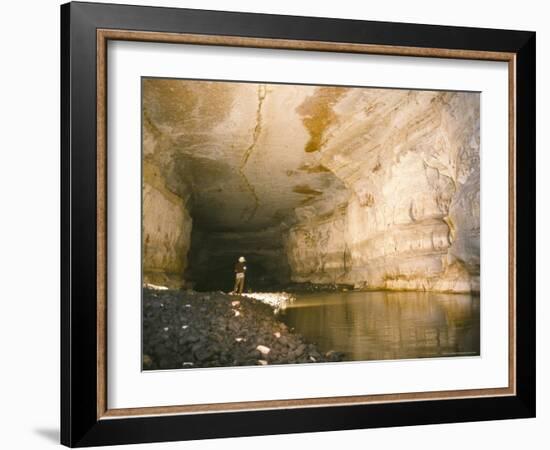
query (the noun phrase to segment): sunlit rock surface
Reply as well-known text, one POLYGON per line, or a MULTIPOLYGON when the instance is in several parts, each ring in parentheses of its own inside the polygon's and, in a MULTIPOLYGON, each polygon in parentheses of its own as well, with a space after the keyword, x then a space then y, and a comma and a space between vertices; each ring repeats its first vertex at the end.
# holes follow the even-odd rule
POLYGON ((282 282, 345 283, 367 288, 412 289, 459 292, 479 289, 479 94, 469 93, 348 88, 145 79, 143 83, 143 105, 144 161, 155 181, 144 171, 144 242, 145 270, 154 273, 178 273, 181 280, 203 278, 225 269, 231 277, 231 260, 245 253, 253 268, 262 267, 258 277, 282 282), (186 262, 198 255, 196 267, 186 262))

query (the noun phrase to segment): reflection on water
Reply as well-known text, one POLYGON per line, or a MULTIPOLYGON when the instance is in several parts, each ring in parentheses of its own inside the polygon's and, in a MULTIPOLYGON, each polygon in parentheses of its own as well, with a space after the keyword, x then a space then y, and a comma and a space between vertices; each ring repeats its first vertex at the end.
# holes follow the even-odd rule
POLYGON ((311 342, 315 342, 322 351, 334 350, 346 353, 346 360, 372 360, 480 355, 480 322, 479 295, 414 292, 332 292, 325 293, 298 294, 296 301, 280 314, 280 318, 311 342))

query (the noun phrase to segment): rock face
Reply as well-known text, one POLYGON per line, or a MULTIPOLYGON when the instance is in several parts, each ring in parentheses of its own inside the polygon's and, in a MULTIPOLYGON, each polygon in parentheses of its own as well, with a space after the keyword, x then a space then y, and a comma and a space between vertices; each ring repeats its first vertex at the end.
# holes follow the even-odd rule
POLYGON ((278 282, 345 283, 367 288, 408 289, 460 292, 479 290, 479 94, 469 93, 234 83, 152 79, 143 81, 144 168, 144 219, 145 272, 179 274, 180 279, 205 279, 225 269, 231 279, 231 261, 245 253, 259 276, 278 282), (188 257, 196 263, 187 266, 188 257))
POLYGON ((182 275, 185 268, 189 249, 192 221, 183 199, 169 190, 164 183, 162 178, 155 168, 144 163, 143 196, 143 262, 144 282, 176 287, 181 286, 183 280, 182 275))
POLYGON ((314 204, 307 213, 308 218, 290 229, 287 247, 294 280, 300 281, 352 283, 362 287, 394 289, 413 289, 457 292, 479 290, 479 97, 475 94, 375 90, 354 92, 346 97, 346 105, 335 105, 341 113, 322 149, 321 163, 345 182, 352 194, 346 206, 327 217, 318 218, 314 204))

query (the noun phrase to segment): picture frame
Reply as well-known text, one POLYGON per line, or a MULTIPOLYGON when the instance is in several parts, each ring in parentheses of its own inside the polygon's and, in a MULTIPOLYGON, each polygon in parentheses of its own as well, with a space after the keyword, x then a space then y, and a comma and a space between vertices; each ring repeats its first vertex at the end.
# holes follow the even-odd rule
POLYGON ((535 45, 536 37, 534 32, 243 13, 72 2, 61 6, 61 409, 61 443, 73 447, 321 431, 535 417, 535 388, 535 45), (378 55, 497 61, 507 62, 509 75, 508 225, 509 283, 508 287, 509 381, 507 388, 442 391, 339 397, 309 398, 195 405, 150 406, 146 408, 110 409, 107 403, 107 220, 107 84, 107 45, 108 41, 128 41, 276 49, 378 55))

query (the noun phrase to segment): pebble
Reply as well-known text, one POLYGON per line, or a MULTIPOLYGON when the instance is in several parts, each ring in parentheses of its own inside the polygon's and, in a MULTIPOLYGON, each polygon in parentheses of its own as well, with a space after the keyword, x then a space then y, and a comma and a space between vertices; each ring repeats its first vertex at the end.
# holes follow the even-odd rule
POLYGON ((256 348, 256 350, 261 351, 259 352, 263 354, 261 355, 267 355, 269 354, 271 350, 269 347, 262 345, 258 345, 256 348))

